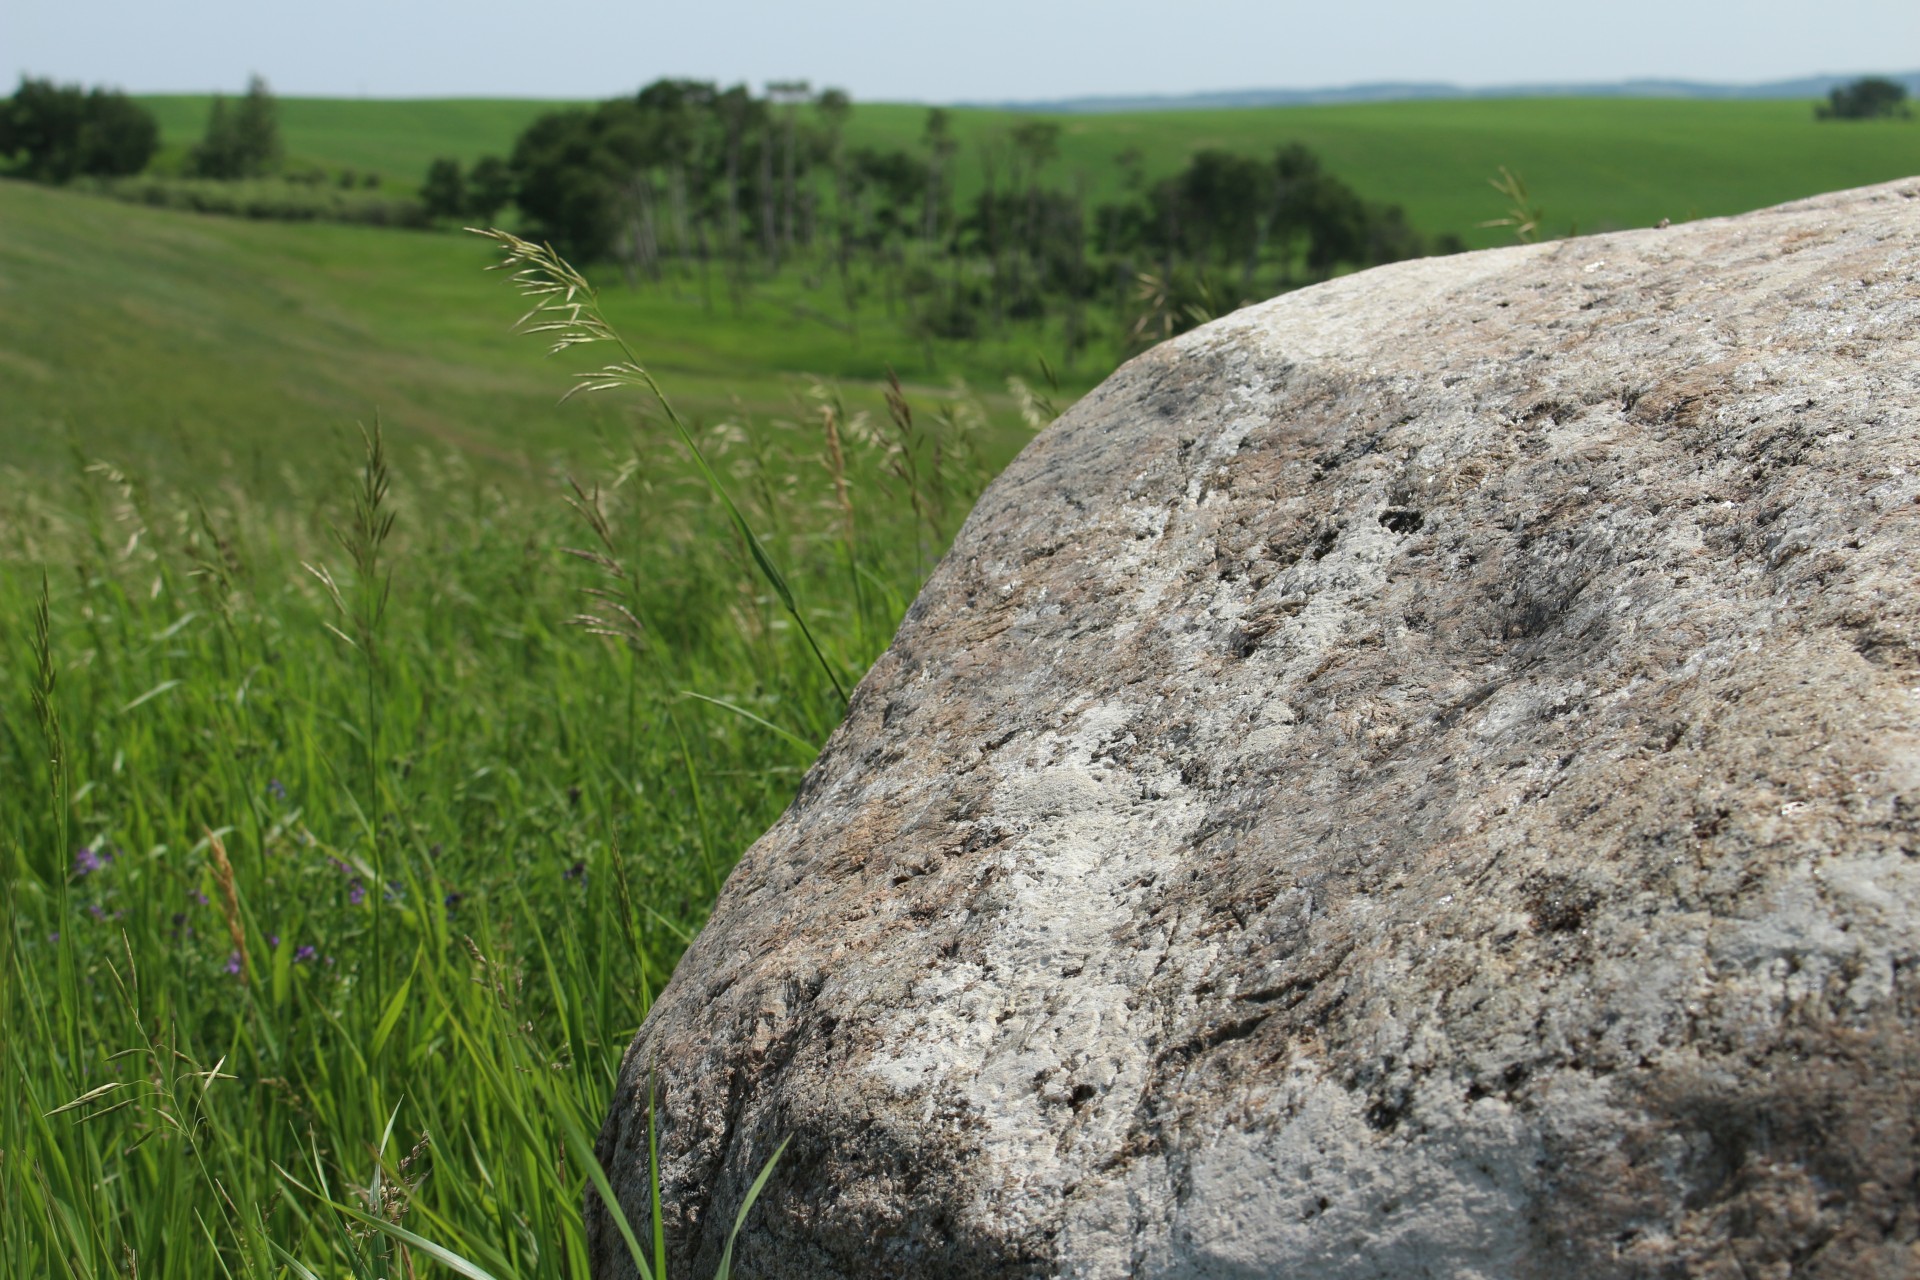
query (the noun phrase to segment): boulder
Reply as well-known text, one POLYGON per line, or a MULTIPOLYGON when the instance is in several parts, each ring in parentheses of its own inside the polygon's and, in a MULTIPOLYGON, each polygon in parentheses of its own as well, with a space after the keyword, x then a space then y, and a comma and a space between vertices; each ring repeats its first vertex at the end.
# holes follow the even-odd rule
MULTIPOLYGON (((648 1230, 648 1130, 657 1132, 675 1277, 710 1276, 748 1185, 782 1139, 791 1142, 734 1253, 739 1277, 1377 1278, 1909 1276, 1920 1266, 1920 179, 1827 196, 1735 218, 1402 263, 1339 279, 1238 312, 1136 358, 1039 436, 985 494, 781 820, 746 854, 626 1057, 599 1151, 628 1217, 648 1230)), ((588 1206, 597 1276, 634 1275, 599 1203, 588 1206)))

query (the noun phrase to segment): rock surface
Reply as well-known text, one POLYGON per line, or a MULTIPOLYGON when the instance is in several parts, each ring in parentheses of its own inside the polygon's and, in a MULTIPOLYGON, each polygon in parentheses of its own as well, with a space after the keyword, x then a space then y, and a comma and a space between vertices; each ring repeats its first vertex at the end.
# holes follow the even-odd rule
MULTIPOLYGON (((649 1072, 654 1075, 674 1276, 710 1276, 745 1188, 782 1137, 792 1141, 734 1256, 737 1277, 1379 1278, 1916 1276, 1920 1266, 1920 181, 1904 181, 1719 221, 1398 264, 1302 291, 1228 317, 1135 359, 1038 438, 987 492, 783 818, 748 852, 628 1055, 600 1153, 645 1238, 649 1072)), ((632 1275, 601 1205, 591 1205, 597 1276, 632 1275)))

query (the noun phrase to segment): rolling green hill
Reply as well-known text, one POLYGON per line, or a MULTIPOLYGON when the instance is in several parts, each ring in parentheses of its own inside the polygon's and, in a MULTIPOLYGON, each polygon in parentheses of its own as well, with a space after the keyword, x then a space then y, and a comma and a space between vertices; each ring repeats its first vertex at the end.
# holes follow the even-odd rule
MULTIPOLYGON (((1603 230, 1735 213, 1807 195, 1920 173, 1920 123, 1817 123, 1808 102, 1537 98, 1064 115, 1056 180, 1082 183, 1093 203, 1120 195, 1122 172, 1114 157, 1136 148, 1148 177, 1175 170, 1192 151, 1210 146, 1261 154, 1289 141, 1305 142, 1366 197, 1404 205, 1416 226, 1431 233, 1455 231, 1476 247, 1498 243, 1503 233, 1476 227, 1504 211, 1487 181, 1502 164, 1524 176, 1554 232, 1603 230)), ((556 103, 510 100, 396 101, 285 99, 281 111, 289 156, 302 162, 379 171, 400 185, 412 185, 435 156, 475 157, 508 151, 519 129, 556 103)), ((894 104, 857 105, 847 131, 852 146, 912 147, 924 126, 925 107, 894 104)), ((966 109, 953 112, 963 147, 962 197, 978 187, 981 149, 1021 116, 1005 111, 966 109)), ((203 96, 145 98, 160 115, 168 145, 176 155, 203 127, 209 100, 203 96)))
MULTIPOLYGON (((574 454, 597 433, 618 427, 629 407, 577 399, 559 406, 570 372, 597 363, 593 353, 550 361, 537 341, 507 332, 522 308, 501 277, 485 273, 491 247, 472 237, 336 225, 253 222, 156 210, 15 182, 0 183, 0 463, 36 467, 65 462, 69 436, 91 453, 172 476, 212 464, 269 483, 284 465, 351 456, 341 445, 355 423, 381 415, 395 441, 456 446, 478 460, 519 472, 550 454, 574 454)), ((1031 366, 1031 353, 1011 346, 940 352, 936 368, 876 310, 857 344, 831 322, 810 320, 800 284, 731 305, 663 290, 610 290, 608 309, 689 415, 707 422, 738 413, 790 415, 811 374, 844 380, 853 404, 879 410, 878 382, 891 364, 926 398, 938 400, 954 377, 972 377, 1010 433, 1018 421, 1002 388, 1005 372, 1031 366)))

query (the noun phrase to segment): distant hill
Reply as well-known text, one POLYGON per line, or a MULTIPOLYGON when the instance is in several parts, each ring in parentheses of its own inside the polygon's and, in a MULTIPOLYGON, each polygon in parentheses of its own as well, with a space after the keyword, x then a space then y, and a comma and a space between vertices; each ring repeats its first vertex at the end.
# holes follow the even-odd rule
MULTIPOLYGON (((1795 79, 1735 85, 1679 80, 1645 79, 1596 84, 1554 83, 1469 87, 1440 82, 1382 82, 1308 89, 1252 89, 1177 95, 1126 95, 962 104, 1041 113, 1092 113, 1346 104, 1372 102, 1533 97, 1716 99, 1824 99, 1834 87, 1856 80, 1859 75, 1818 75, 1795 79)), ((1920 70, 1886 75, 1920 98, 1920 70)))

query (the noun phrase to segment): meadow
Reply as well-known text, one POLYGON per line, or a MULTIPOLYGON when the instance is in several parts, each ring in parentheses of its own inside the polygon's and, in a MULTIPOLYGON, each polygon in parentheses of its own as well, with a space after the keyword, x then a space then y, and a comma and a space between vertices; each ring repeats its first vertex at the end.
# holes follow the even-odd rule
POLYGON ((8 456, 0 514, 0 870, 8 889, 0 974, 0 1259, 18 1276, 393 1276, 435 1273, 425 1236, 472 1261, 465 1274, 579 1277, 586 1156, 622 1049, 742 850, 776 815, 978 489, 1023 436, 962 392, 855 408, 828 383, 804 383, 767 416, 739 404, 680 433, 646 396, 602 399, 545 455, 498 434, 513 410, 495 405, 472 438, 443 439, 421 421, 518 390, 551 406, 572 370, 503 331, 524 304, 481 270, 489 246, 459 241, 444 286, 481 313, 438 328, 358 331, 359 313, 323 307, 298 260, 242 258, 253 224, 199 224, 60 193, 4 193, 86 241, 90 216, 150 218, 145 267, 14 243, 4 278, 49 311, 82 298, 97 306, 23 357, 24 328, 3 346, 73 389, 73 423, 154 395, 179 416, 174 459, 127 427, 8 456), (316 418, 344 409, 357 376, 432 387, 447 395, 390 411, 391 428, 289 435, 286 406, 308 391, 316 418), (465 322, 489 332, 457 376, 437 366, 465 322))
MULTIPOLYGON (((588 401, 559 406, 555 370, 536 345, 514 338, 499 279, 485 275, 489 250, 478 238, 337 225, 256 222, 153 210, 20 183, 0 183, 0 438, 5 463, 25 470, 64 469, 75 445, 144 476, 231 478, 264 495, 288 468, 337 467, 357 423, 383 417, 396 445, 452 448, 487 475, 526 476, 598 435, 619 434, 624 417, 588 401)), ((1005 383, 1009 373, 1041 383, 1033 349, 1018 339, 927 351, 876 314, 857 341, 836 322, 811 320, 803 297, 792 287, 759 291, 736 310, 723 299, 709 309, 692 291, 609 289, 607 305, 617 324, 640 340, 693 419, 708 424, 737 414, 788 415, 818 377, 841 383, 854 408, 878 414, 885 406, 877 385, 894 366, 916 399, 935 404, 980 398, 1004 450, 1025 426, 1005 383)), ((1087 366, 1073 384, 1082 389, 1102 372, 1087 366)))
MULTIPOLYGON (((509 327, 526 306, 488 266, 499 247, 466 235, 198 217, 8 182, 0 184, 0 878, 6 887, 0 977, 0 1273, 35 1277, 579 1277, 590 1144, 625 1046, 740 853, 778 813, 980 489, 1026 439, 1126 349, 1117 333, 1049 384, 1044 328, 939 345, 914 338, 876 302, 850 327, 794 279, 717 299, 684 280, 631 290, 605 279, 605 312, 680 408, 686 434, 642 386, 558 401, 574 371, 604 363, 601 347, 553 357, 509 327)), ((1114 154, 1134 146, 1151 174, 1210 144, 1259 154, 1298 138, 1371 198, 1402 202, 1421 228, 1496 240, 1473 224, 1504 211, 1485 181, 1503 163, 1525 175, 1556 231, 1724 213, 1920 168, 1920 127, 1814 125, 1807 104, 1550 100, 1062 117, 1060 172, 1117 182, 1114 154)), ((283 102, 288 159, 415 182, 433 156, 499 153, 542 104, 313 102, 283 102)), ((908 146, 923 109, 858 106, 849 137, 908 146)), ((153 99, 176 153, 195 134, 205 99, 153 99)), ((966 110, 954 122, 969 147, 1014 117, 966 110)))

